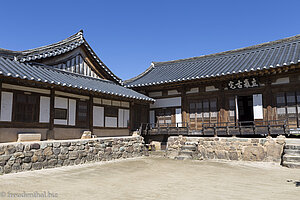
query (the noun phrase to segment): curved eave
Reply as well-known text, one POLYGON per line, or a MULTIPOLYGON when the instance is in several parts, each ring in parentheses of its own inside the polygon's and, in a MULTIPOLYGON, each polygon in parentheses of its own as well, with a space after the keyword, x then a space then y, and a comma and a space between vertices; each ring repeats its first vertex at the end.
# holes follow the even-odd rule
POLYGON ((132 95, 128 95, 111 92, 109 92, 101 90, 85 87, 81 87, 81 86, 63 83, 64 82, 50 81, 41 79, 37 79, 33 77, 27 77, 25 76, 23 77, 17 74, 14 74, 10 73, 4 74, 1 70, 0 72, 0 76, 2 76, 8 78, 13 78, 21 80, 32 81, 50 85, 53 86, 58 86, 66 88, 76 89, 85 91, 90 92, 101 93, 99 94, 109 95, 121 98, 144 101, 154 103, 155 101, 155 100, 151 98, 147 98, 137 97, 132 95))

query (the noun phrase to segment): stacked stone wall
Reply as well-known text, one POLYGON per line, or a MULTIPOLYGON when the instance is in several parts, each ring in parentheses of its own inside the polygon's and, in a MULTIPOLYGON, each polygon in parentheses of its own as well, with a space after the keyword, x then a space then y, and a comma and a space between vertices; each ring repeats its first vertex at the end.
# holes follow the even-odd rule
POLYGON ((276 138, 266 137, 268 138, 244 138, 230 137, 232 138, 224 137, 184 137, 181 136, 177 137, 169 137, 168 141, 167 154, 169 158, 177 158, 186 151, 187 147, 195 147, 191 153, 190 158, 195 159, 212 159, 233 160, 252 161, 273 162, 280 163, 282 158, 283 150, 285 142, 285 137, 280 136, 276 138))
POLYGON ((20 143, 4 143, 0 144, 0 174, 6 174, 8 173, 42 169, 81 164, 100 161, 107 161, 115 159, 129 158, 142 156, 147 153, 144 147, 144 141, 142 137, 138 136, 131 136, 129 137, 121 137, 101 138, 78 140, 48 141, 20 143))

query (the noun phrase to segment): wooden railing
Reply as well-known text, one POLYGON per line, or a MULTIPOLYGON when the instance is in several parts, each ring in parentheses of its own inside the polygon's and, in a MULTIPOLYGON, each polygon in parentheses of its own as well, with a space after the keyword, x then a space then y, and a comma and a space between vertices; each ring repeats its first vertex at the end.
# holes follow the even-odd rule
MULTIPOLYGON (((158 135, 162 134, 173 135, 185 135, 220 136, 243 136, 258 135, 262 136, 279 135, 285 135, 290 134, 290 128, 295 126, 287 121, 289 120, 270 120, 268 121, 254 121, 232 122, 210 123, 201 123, 201 128, 197 130, 191 128, 188 122, 176 123, 166 124, 168 123, 148 123, 140 125, 140 132, 143 135, 158 135)), ((298 126, 295 124, 296 128, 298 126)))

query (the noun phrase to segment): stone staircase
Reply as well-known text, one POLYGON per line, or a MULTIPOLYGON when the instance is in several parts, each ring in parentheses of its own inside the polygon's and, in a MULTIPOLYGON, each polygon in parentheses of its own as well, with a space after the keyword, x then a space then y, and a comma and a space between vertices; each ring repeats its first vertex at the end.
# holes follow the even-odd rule
POLYGON ((186 142, 181 148, 179 152, 177 157, 174 159, 180 160, 195 159, 195 157, 197 154, 197 145, 196 143, 192 143, 186 142))
POLYGON ((300 139, 286 139, 286 143, 284 147, 284 152, 283 156, 282 165, 291 168, 300 168, 300 139))

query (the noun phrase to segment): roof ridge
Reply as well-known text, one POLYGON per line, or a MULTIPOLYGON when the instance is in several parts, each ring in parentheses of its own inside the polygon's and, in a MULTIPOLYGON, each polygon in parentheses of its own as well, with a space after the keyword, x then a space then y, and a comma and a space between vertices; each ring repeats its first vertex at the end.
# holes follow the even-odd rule
POLYGON ((81 30, 74 34, 64 39, 59 41, 52 44, 50 44, 39 47, 26 50, 20 51, 18 52, 22 53, 22 56, 26 56, 26 54, 29 54, 35 51, 38 51, 43 49, 52 48, 59 45, 69 42, 72 40, 77 39, 83 39, 83 31, 81 28, 81 30))
POLYGON ((126 84, 136 80, 140 78, 150 72, 152 68, 153 70, 154 66, 154 63, 152 62, 151 64, 145 71, 138 75, 130 79, 126 80, 123 81, 124 84, 126 84))
POLYGON ((181 59, 167 61, 157 62, 153 62, 155 66, 159 66, 163 64, 180 63, 180 62, 189 61, 194 61, 198 59, 204 58, 208 58, 216 56, 229 55, 233 53, 237 53, 241 51, 253 50, 265 47, 272 45, 278 45, 286 42, 290 42, 295 40, 300 39, 300 34, 298 34, 293 36, 292 36, 281 39, 276 40, 262 43, 246 47, 239 48, 216 53, 199 56, 181 59))

